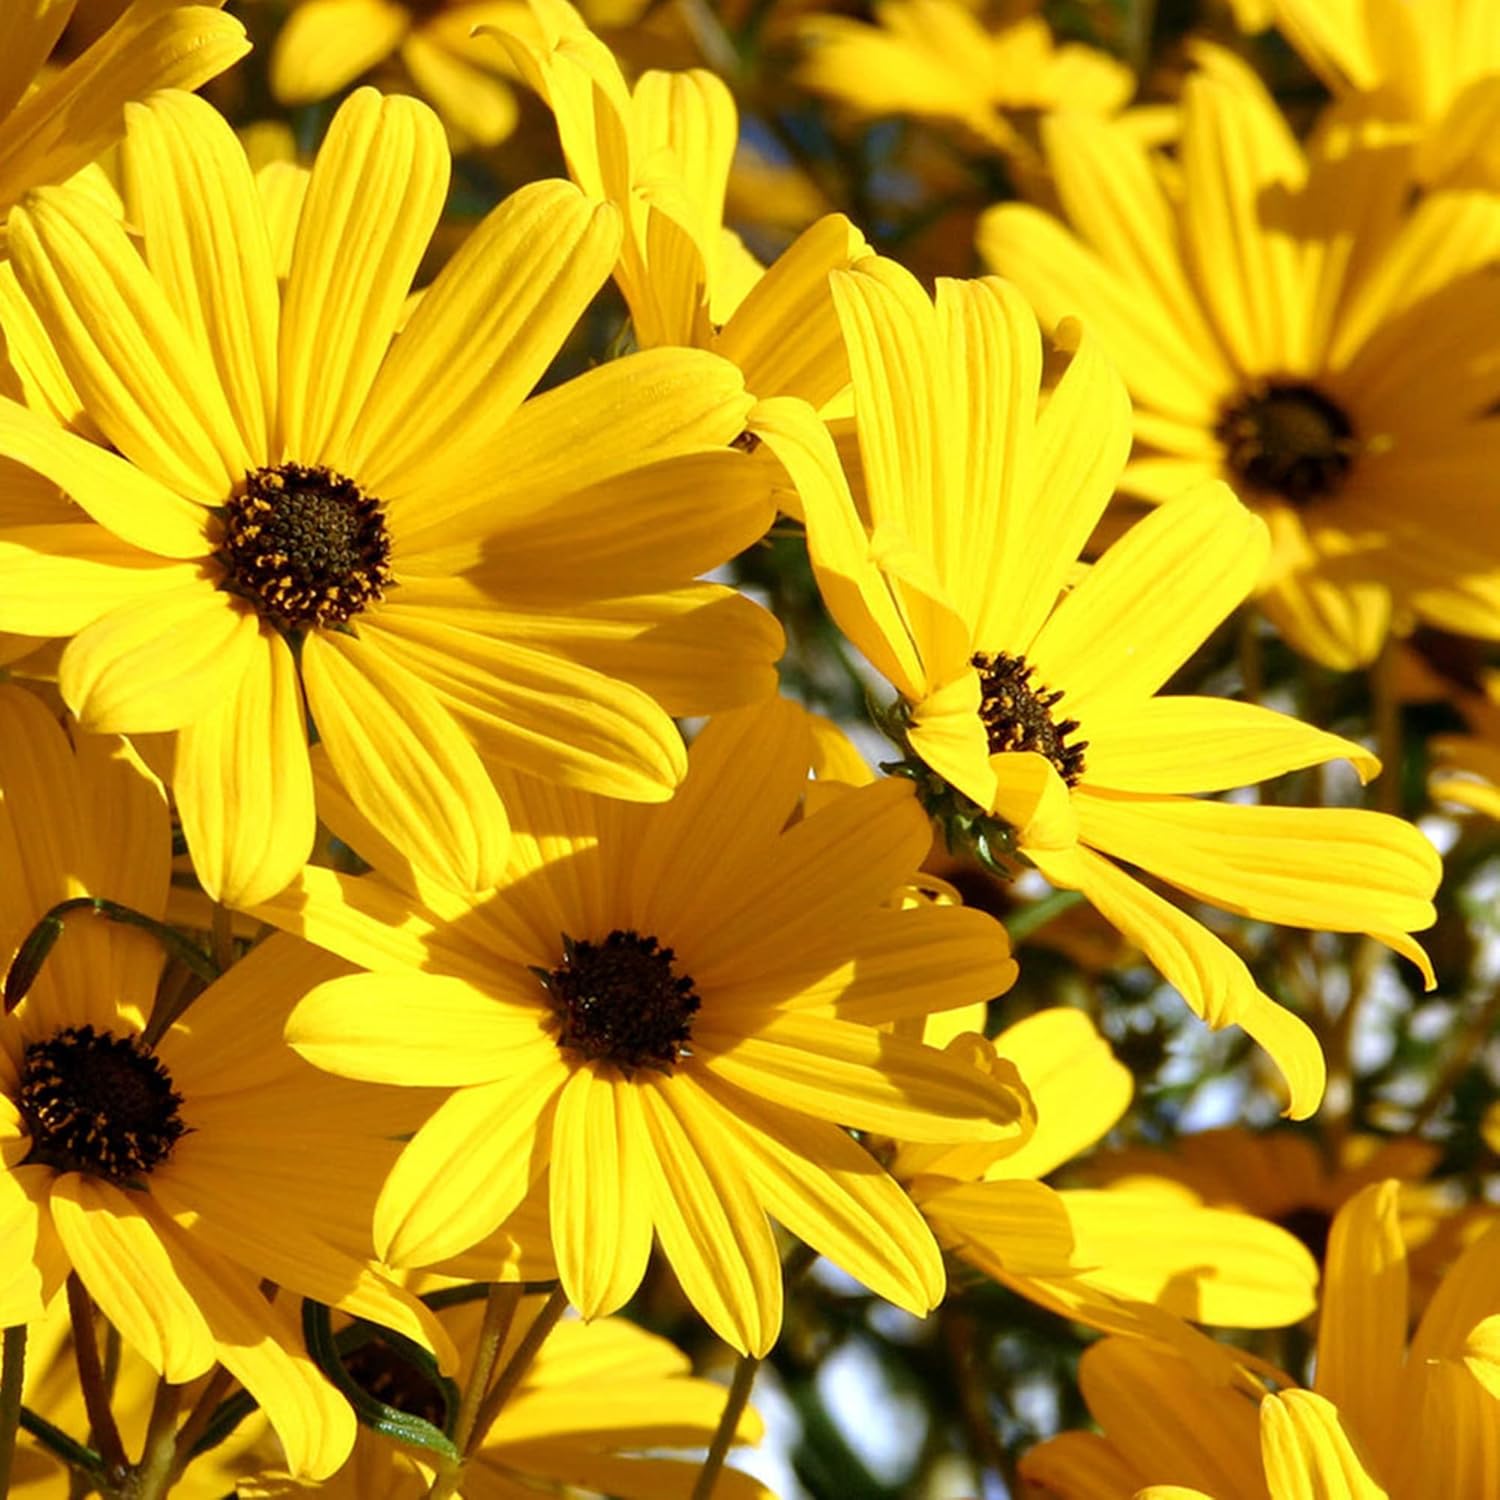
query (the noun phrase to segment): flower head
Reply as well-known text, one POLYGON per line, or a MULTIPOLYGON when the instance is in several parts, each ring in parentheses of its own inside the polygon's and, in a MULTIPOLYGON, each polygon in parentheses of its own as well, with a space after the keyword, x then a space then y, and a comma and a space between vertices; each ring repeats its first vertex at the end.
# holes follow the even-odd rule
POLYGON ((855 791, 791 824, 810 764, 805 714, 781 702, 717 717, 692 744, 688 779, 670 805, 646 810, 532 783, 507 788, 517 812, 511 863, 492 896, 438 900, 388 860, 373 829, 344 826, 340 835, 377 863, 377 874, 351 878, 312 868, 258 914, 372 970, 319 989, 292 1017, 287 1036, 306 1059, 351 1077, 444 1087, 453 1091, 405 1149, 381 1197, 375 1228, 380 1254, 397 1266, 430 1264, 475 1244, 502 1223, 545 1176, 558 1271, 571 1300, 588 1318, 618 1309, 639 1285, 654 1235, 698 1312, 734 1346, 760 1354, 774 1342, 781 1322, 781 1275, 768 1214, 889 1299, 917 1313, 936 1305, 944 1286, 938 1249, 909 1200, 844 1126, 912 1140, 1020 1143, 1034 1123, 1030 1102, 1013 1068, 985 1072, 880 1026, 1003 992, 1015 975, 1002 928, 982 914, 958 909, 903 909, 889 898, 916 871, 929 835, 909 786, 893 781, 855 791))
POLYGON ((771 692, 782 635, 772 619, 725 587, 692 582, 758 536, 774 514, 767 481, 745 455, 729 449, 749 406, 735 368, 705 352, 658 351, 620 360, 525 402, 615 259, 617 213, 555 180, 522 187, 479 227, 411 311, 405 299, 446 195, 449 154, 436 118, 421 103, 360 90, 339 110, 309 177, 285 277, 279 280, 270 220, 238 140, 206 103, 168 92, 133 110, 123 156, 131 220, 142 227, 144 257, 118 221, 67 188, 36 195, 12 217, 13 258, 31 315, 18 334, 61 379, 60 406, 118 452, 61 429, 13 401, 0 401, 0 451, 62 487, 88 516, 87 525, 0 527, 0 574, 16 579, 0 629, 71 637, 59 668, 62 695, 87 726, 132 734, 174 732, 162 754, 200 880, 216 899, 249 905, 283 886, 310 853, 316 819, 308 718, 320 738, 319 765, 426 872, 457 887, 485 889, 503 869, 508 827, 489 769, 506 764, 624 798, 665 799, 686 768, 672 714, 711 710, 771 692))
POLYGON ((887 723, 907 749, 909 772, 951 835, 1024 856, 1056 885, 1081 890, 1110 922, 1133 939, 1210 1025, 1240 1024, 1266 1047, 1287 1077, 1294 1115, 1310 1114, 1322 1094, 1323 1058, 1309 1028, 1260 992, 1241 959, 1208 930, 1120 867, 1126 862, 1195 898, 1267 921, 1371 934, 1425 965, 1408 932, 1431 924, 1440 860, 1410 825, 1369 811, 1248 806, 1198 797, 1344 756, 1368 775, 1377 764, 1365 749, 1253 704, 1157 693, 1251 588, 1267 556, 1266 528, 1221 484, 1208 484, 1143 519, 1079 577, 1076 557, 1110 498, 1129 449, 1129 403, 1117 375, 1074 324, 1062 330, 1073 360, 1039 410, 1042 351, 1036 320, 1015 289, 997 280, 939 283, 936 305, 898 264, 875 259, 834 277, 834 292, 850 354, 864 497, 857 506, 830 439, 804 406, 785 400, 760 403, 750 424, 783 463, 804 501, 812 566, 834 619, 900 694, 887 723))
POLYGON ((1362 123, 1331 116, 1304 148, 1263 86, 1238 60, 1209 48, 1185 88, 1181 192, 1168 193, 1158 163, 1142 148, 1081 118, 1056 119, 1044 131, 1068 224, 1028 205, 999 205, 980 221, 980 247, 988 266, 1015 282, 1047 323, 1078 315, 1114 359, 1134 399, 1136 452, 1120 483, 1125 492, 1166 501, 1209 479, 1225 480, 1267 523, 1272 544, 1254 583, 1259 605, 1297 649, 1341 671, 1373 661, 1387 635, 1419 620, 1490 639, 1500 635, 1500 543, 1492 453, 1500 383, 1485 330, 1500 308, 1500 285, 1490 269, 1500 243, 1500 202, 1489 192, 1416 193, 1411 148, 1362 123))

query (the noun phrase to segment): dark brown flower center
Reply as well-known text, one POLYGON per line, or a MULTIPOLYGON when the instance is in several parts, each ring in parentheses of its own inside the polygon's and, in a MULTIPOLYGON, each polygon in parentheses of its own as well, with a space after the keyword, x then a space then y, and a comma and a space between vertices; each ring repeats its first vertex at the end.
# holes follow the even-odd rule
POLYGON ((186 1129, 178 1113, 182 1101, 161 1063, 132 1037, 119 1037, 87 1026, 62 1029, 46 1040, 29 1044, 23 1055, 17 1106, 32 1143, 26 1162, 44 1164, 61 1171, 86 1173, 122 1185, 144 1176, 166 1159, 186 1129))
POLYGON ((683 1053, 691 1037, 691 1019, 701 1005, 691 978, 676 973, 674 949, 660 947, 655 937, 615 929, 601 944, 564 938, 564 962, 542 977, 558 1024, 557 1044, 588 1059, 611 1062, 629 1076, 636 1068, 670 1072, 683 1053))
POLYGON ((327 468, 285 464, 249 472, 242 490, 225 507, 223 536, 217 554, 226 574, 224 586, 251 601, 262 617, 282 632, 343 624, 382 597, 391 583, 390 542, 381 501, 365 495, 354 481, 327 468))
POLYGON ((1270 383, 1251 391, 1225 406, 1215 433, 1224 446, 1227 466, 1241 481, 1259 490, 1279 495, 1296 506, 1334 495, 1344 485, 1357 449, 1353 425, 1343 410, 1311 385, 1296 383, 1270 383))
POLYGON ((1077 784, 1084 771, 1084 757, 1087 741, 1072 742, 1072 735, 1081 727, 1075 719, 1054 720, 1052 711, 1063 695, 1060 691, 1048 691, 1032 682, 1034 669, 1021 657, 1002 652, 994 654, 976 653, 970 660, 979 674, 982 694, 979 715, 987 734, 990 753, 1030 751, 1046 757, 1070 787, 1077 784))

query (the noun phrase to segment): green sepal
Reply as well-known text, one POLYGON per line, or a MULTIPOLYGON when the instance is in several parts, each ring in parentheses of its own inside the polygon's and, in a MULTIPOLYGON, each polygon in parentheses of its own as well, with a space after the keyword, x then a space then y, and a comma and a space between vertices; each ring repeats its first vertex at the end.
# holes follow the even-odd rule
POLYGON ((210 957, 166 924, 113 901, 95 897, 77 897, 58 903, 42 916, 23 941, 6 975, 4 987, 4 1012, 8 1014, 21 1002, 34 984, 45 962, 63 932, 66 918, 77 912, 86 912, 113 922, 139 928, 150 933, 169 955, 183 963, 194 975, 208 983, 215 981, 221 973, 210 957))
MULTIPOLYGON (((359 1422, 380 1434, 403 1444, 433 1452, 453 1464, 461 1463, 462 1456, 447 1434, 426 1420, 387 1405, 365 1391, 350 1377, 341 1360, 339 1342, 334 1336, 328 1306, 305 1297, 301 1305, 304 1338, 309 1355, 322 1373, 350 1404, 359 1422)), ((410 1342, 382 1328, 379 1336, 389 1340, 405 1354, 410 1342)), ((452 1413, 457 1402, 448 1401, 448 1409, 452 1413)), ((361 1337, 369 1337, 368 1333, 356 1326, 361 1337)))

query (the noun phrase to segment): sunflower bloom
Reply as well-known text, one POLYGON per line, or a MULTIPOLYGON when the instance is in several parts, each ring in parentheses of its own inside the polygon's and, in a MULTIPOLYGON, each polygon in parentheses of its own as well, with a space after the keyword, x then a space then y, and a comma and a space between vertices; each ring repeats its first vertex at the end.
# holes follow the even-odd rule
MULTIPOLYGON (((139 930, 97 923, 65 932, 24 1001, 0 1023, 0 1319, 5 1327, 37 1319, 71 1271, 132 1349, 171 1383, 191 1382, 221 1362, 261 1403, 295 1471, 321 1477, 339 1467, 354 1441, 354 1416, 304 1353, 295 1295, 313 1297, 452 1352, 438 1324, 415 1299, 367 1265, 368 1225, 376 1188, 393 1160, 391 1095, 347 1085, 303 1064, 280 1039, 289 1004, 345 968, 320 950, 277 936, 203 993, 183 1018, 149 1041, 143 1038, 162 964, 160 949, 139 930), (288 1295, 268 1303, 261 1280, 279 1283, 288 1295)), ((165 909, 171 854, 170 824, 161 786, 128 759, 118 741, 88 737, 74 750, 36 697, 0 686, 0 834, 7 850, 4 951, 7 965, 27 932, 54 904, 86 893, 108 897, 158 920, 165 909)))
POLYGON ((1317 1339, 1316 1378, 1311 1392, 1289 1390, 1265 1399, 1282 1405, 1272 1416, 1242 1387, 1211 1383, 1181 1358, 1137 1341, 1106 1339, 1085 1353, 1078 1378, 1101 1433, 1067 1433, 1032 1450, 1020 1463, 1024 1479, 1061 1500, 1134 1500, 1142 1490, 1157 1500, 1200 1492, 1217 1500, 1272 1496, 1272 1500, 1333 1496, 1349 1500, 1427 1500, 1433 1497, 1480 1497, 1500 1493, 1500 1228, 1493 1228, 1454 1263, 1408 1339, 1408 1284, 1395 1181, 1370 1184, 1341 1209, 1333 1225, 1317 1339), (1347 1488, 1318 1488, 1313 1478, 1341 1477, 1347 1488))
POLYGON ((827 274, 870 253, 863 236, 842 214, 826 215, 810 227, 765 271, 723 222, 726 191, 740 126, 733 97, 724 82, 709 71, 648 71, 629 89, 616 58, 565 0, 529 0, 532 25, 488 28, 528 83, 552 109, 571 177, 586 193, 617 205, 626 224, 616 278, 631 313, 632 330, 638 347, 681 346, 710 349, 737 364, 754 396, 794 395, 820 408, 848 385, 848 368, 828 292, 827 274))
POLYGON ((1137 452, 1121 487, 1149 501, 1168 499, 1209 478, 1224 479, 1268 523, 1273 545, 1256 589, 1262 608, 1297 650, 1342 671, 1373 661, 1388 633, 1420 619, 1463 634, 1500 638, 1500 479, 1491 460, 1500 429, 1493 417, 1500 381, 1487 330, 1500 315, 1500 286, 1487 267, 1500 247, 1500 200, 1487 193, 1444 193, 1411 202, 1411 148, 1329 125, 1304 152, 1260 82, 1232 57, 1209 48, 1185 88, 1180 193, 1169 197, 1147 152, 1079 117, 1050 121, 1043 131, 1069 226, 1024 204, 991 208, 981 221, 978 242, 987 265, 1017 284, 1048 324, 1075 314, 1084 320, 1119 366, 1134 399, 1137 452))
MULTIPOLYGON (((672 1457, 668 1450, 708 1446, 726 1399, 723 1387, 691 1375, 690 1360, 671 1343, 619 1318, 591 1322, 563 1321, 551 1331, 521 1383, 466 1466, 463 1485, 464 1500, 514 1500, 519 1495, 571 1491, 574 1486, 626 1500, 677 1500, 690 1494, 700 1463, 672 1457)), ((332 1479, 316 1486, 269 1470, 238 1482, 237 1500, 286 1500, 311 1493, 332 1500, 423 1500, 434 1477, 415 1452, 363 1429, 349 1463, 332 1479)), ((446 1402, 439 1388, 388 1344, 376 1340, 345 1360, 350 1374, 388 1403, 442 1425, 446 1402)), ((442 1322, 464 1355, 454 1380, 462 1390, 479 1332, 480 1304, 472 1303, 441 1313, 442 1322)), ((727 1468, 714 1492, 731 1500, 773 1500, 768 1490, 745 1474, 727 1468)), ((524 1299, 500 1353, 501 1367, 532 1324, 545 1298, 524 1299)), ((760 1442, 763 1424, 748 1408, 734 1434, 737 1445, 760 1442)))
POLYGON ((1068 369, 1038 413, 1041 346, 1036 320, 1017 291, 999 280, 939 283, 936 306, 896 263, 874 259, 834 277, 834 293, 849 347, 866 509, 857 508, 827 431, 795 401, 761 402, 751 424, 783 463, 804 502, 813 567, 834 620, 900 694, 893 714, 928 796, 952 828, 992 818, 997 836, 1058 886, 1078 890, 1136 944, 1210 1025, 1239 1024, 1265 1047, 1288 1080, 1291 1112, 1301 1118, 1317 1108, 1325 1073, 1312 1031, 1260 992, 1242 961, 1204 927, 1120 868, 1124 861, 1202 901, 1266 921, 1369 934, 1425 964, 1407 933, 1432 924, 1440 860, 1410 825, 1373 812, 1236 805, 1196 797, 1344 756, 1368 776, 1378 765, 1365 749, 1249 703, 1155 694, 1252 587, 1268 552, 1265 526, 1216 483, 1156 509, 1113 546, 1072 591, 1062 594, 1081 548, 1109 500, 1129 450, 1130 403, 1112 368, 1075 327, 1063 331, 1077 346, 1068 369))
POLYGON ((136 0, 101 37, 62 70, 42 78, 43 67, 70 19, 77 0, 7 0, 0 18, 0 224, 29 189, 65 181, 90 164, 123 134, 125 103, 162 88, 193 89, 231 66, 250 49, 241 23, 219 13, 219 3, 183 5, 180 0, 136 0))
POLYGON ((496 208, 401 323, 406 294, 446 195, 449 156, 437 118, 421 103, 360 90, 338 112, 308 181, 286 279, 279 284, 267 216, 241 147, 222 118, 193 96, 166 93, 133 110, 124 169, 146 256, 108 215, 68 188, 43 191, 12 215, 12 251, 20 282, 78 411, 118 453, 63 430, 14 402, 0 400, 0 451, 62 487, 95 524, 0 528, 1 629, 70 637, 59 672, 63 697, 87 727, 133 734, 174 732, 164 755, 198 876, 216 899, 247 906, 274 893, 309 856, 316 822, 306 718, 320 736, 319 759, 358 807, 426 873, 457 888, 485 889, 503 870, 508 826, 487 766, 513 765, 622 798, 666 799, 686 768, 672 713, 712 711, 773 692, 782 634, 771 618, 726 588, 690 581, 758 537, 774 512, 756 463, 726 446, 742 429, 748 403, 735 368, 703 352, 662 350, 618 361, 522 404, 616 259, 618 216, 564 182, 534 182, 496 208))
POLYGON ((434 1264, 491 1234, 546 1174, 553 1245, 563 1288, 585 1318, 617 1310, 639 1286, 654 1234, 691 1302, 727 1343, 760 1355, 774 1343, 781 1323, 781 1273, 767 1213, 891 1302, 921 1314, 943 1296, 942 1262, 928 1229, 899 1187, 841 1125, 913 1140, 1021 1142, 1032 1123, 1031 1105, 1013 1068, 988 1072, 877 1028, 881 1023, 1002 993, 1016 974, 1002 928, 981 913, 889 904, 927 849, 928 827, 909 786, 893 781, 852 793, 785 829, 804 786, 811 753, 802 710, 779 701, 715 718, 693 744, 687 781, 669 805, 645 809, 533 783, 508 787, 515 813, 512 860, 494 894, 427 905, 384 856, 375 830, 333 825, 380 873, 353 878, 314 868, 256 913, 372 971, 322 988, 295 1012, 286 1035, 307 1060, 350 1077, 453 1090, 405 1149, 379 1201, 374 1227, 380 1257, 397 1268, 434 1264))
POLYGON ((476 46, 472 35, 475 25, 504 22, 520 8, 515 0, 409 0, 298 0, 277 34, 269 60, 272 93, 282 105, 298 106, 330 98, 381 66, 397 60, 417 92, 435 108, 458 146, 492 147, 507 138, 515 128, 518 107, 512 89, 488 48, 476 46))

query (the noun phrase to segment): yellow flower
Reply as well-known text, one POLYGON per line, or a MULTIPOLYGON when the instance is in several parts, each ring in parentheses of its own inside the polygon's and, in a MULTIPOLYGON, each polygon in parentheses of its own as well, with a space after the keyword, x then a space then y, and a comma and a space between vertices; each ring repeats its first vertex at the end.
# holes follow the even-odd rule
POLYGON ((1169 195, 1148 153, 1079 116, 1049 121, 1044 130, 1061 200, 1073 228, 1029 205, 1000 205, 982 218, 978 242, 988 266, 1015 281, 1048 323, 1079 315, 1117 363, 1134 398, 1137 453, 1121 484, 1130 493, 1158 502, 1208 478, 1226 479, 1271 528, 1272 552, 1257 581, 1262 607, 1297 649, 1336 669, 1371 662, 1390 629, 1409 630, 1411 616, 1466 634, 1500 637, 1500 481, 1490 460, 1500 429, 1492 415, 1500 388, 1487 330, 1500 314, 1500 286, 1488 268, 1500 245, 1500 198, 1460 192, 1411 200, 1410 149, 1330 122, 1304 153, 1258 79, 1228 54, 1204 48, 1204 66, 1185 85, 1180 190, 1169 195))
MULTIPOLYGON (((724 1387, 692 1376, 689 1359, 669 1342, 616 1317, 590 1323, 563 1321, 551 1331, 515 1394, 507 1402, 464 1473, 464 1500, 511 1500, 535 1493, 573 1493, 573 1486, 627 1500, 659 1500, 688 1494, 700 1464, 669 1455, 672 1449, 707 1447, 726 1400, 724 1387)), ((314 1493, 328 1500, 423 1500, 434 1478, 417 1453, 363 1430, 347 1466, 318 1487, 272 1472, 239 1481, 238 1500, 279 1500, 314 1493)), ((442 1393, 391 1346, 377 1342, 349 1357, 350 1372, 362 1385, 378 1380, 375 1392, 386 1403, 431 1419, 443 1410, 442 1393)), ((465 1357, 455 1378, 460 1390, 468 1379, 468 1359, 477 1343, 481 1304, 469 1303, 440 1315, 465 1357)), ((767 1489, 732 1467, 723 1471, 713 1493, 728 1500, 772 1500, 767 1489)), ((536 1296, 523 1302, 498 1357, 501 1369, 532 1324, 545 1299, 536 1296)), ((763 1426, 753 1410, 747 1410, 734 1436, 737 1444, 759 1442, 763 1426)))
MULTIPOLYGON (((874 26, 842 15, 813 15, 799 24, 806 51, 797 73, 798 83, 869 116, 913 116, 957 123, 998 152, 1030 157, 1029 123, 1036 114, 1066 109, 1105 119, 1121 114, 1135 91, 1135 75, 1127 65, 1094 48, 1075 43, 1056 44, 1049 26, 1033 5, 1007 5, 993 21, 966 0, 878 0, 874 26)), ((1161 138, 1171 132, 1170 115, 1144 110, 1135 121, 1143 139, 1161 138)))
POLYGON ((1428 842, 1408 824, 1369 811, 1238 805, 1196 798, 1343 756, 1368 774, 1378 765, 1365 749, 1249 703, 1155 694, 1245 595, 1265 562, 1266 528, 1221 485, 1209 484, 1141 520, 1059 601, 1081 548, 1108 502, 1129 447, 1129 403, 1118 377, 1086 338, 1039 413, 1041 347, 1036 321, 1015 289, 997 280, 939 282, 936 307, 901 266, 873 259, 832 279, 850 355, 865 503, 857 508, 827 432, 799 402, 761 402, 750 423, 784 464, 805 505, 811 563, 835 621, 901 695, 891 716, 950 831, 994 832, 1058 886, 1079 890, 1142 950, 1210 1025, 1239 1024, 1265 1046, 1286 1076, 1294 1115, 1311 1114, 1321 1097, 1325 1066, 1311 1030, 1260 992, 1242 961, 1215 935, 1119 867, 1122 860, 1205 902, 1265 921, 1371 934, 1423 964, 1409 931, 1431 925, 1440 861, 1428 842))
POLYGON ((69 20, 76 0, 7 0, 0 14, 0 222, 29 189, 64 181, 89 165, 124 133, 124 104, 163 87, 193 89, 227 68, 250 49, 240 22, 218 13, 219 2, 189 5, 176 0, 138 0, 96 41, 61 71, 39 80, 43 67, 69 20))
POLYGON ((647 71, 630 90, 615 58, 565 0, 531 0, 532 25, 491 31, 522 75, 553 111, 571 177, 586 193, 618 205, 626 227, 615 277, 629 307, 634 338, 640 348, 678 345, 712 350, 739 365, 754 396, 796 395, 820 408, 848 384, 848 368, 828 294, 827 274, 869 253, 862 234, 839 213, 820 218, 765 271, 723 222, 726 188, 739 132, 734 99, 724 82, 708 71, 647 71))
MULTIPOLYGON (((1021 1475, 1045 1494, 1068 1500, 1131 1500, 1149 1484, 1186 1487, 1223 1500, 1270 1496, 1275 1500, 1339 1497, 1343 1500, 1430 1500, 1440 1496, 1477 1500, 1500 1492, 1500 1225, 1490 1231, 1453 1264, 1409 1340, 1406 1254, 1399 1227, 1398 1184, 1390 1181, 1368 1185, 1340 1210, 1332 1229, 1317 1343, 1314 1394, 1292 1390, 1267 1398, 1280 1404, 1268 1415, 1260 1404, 1263 1387, 1212 1382, 1175 1355, 1140 1342, 1106 1339, 1085 1352, 1078 1379, 1102 1435, 1069 1432, 1023 1457, 1021 1475), (1347 1488, 1318 1488, 1311 1479, 1342 1478, 1347 1488)), ((1144 1492, 1159 1500, 1174 1493, 1165 1488, 1144 1492)))
MULTIPOLYGON (((277 936, 207 989, 180 1020, 146 1031, 162 967, 161 949, 140 930, 86 920, 64 932, 25 998, 0 1027, 0 1326, 36 1320, 71 1271, 128 1344, 171 1383, 191 1382, 220 1362, 259 1400, 297 1472, 326 1476, 341 1463, 354 1439, 354 1417, 305 1354, 295 1297, 310 1296, 452 1351, 438 1325, 416 1300, 365 1263, 374 1192, 397 1153, 388 1133, 401 1122, 403 1096, 349 1086, 305 1065, 280 1037, 291 1003, 346 968, 315 948, 277 936), (263 1278, 281 1284, 287 1295, 269 1303, 260 1289, 263 1278)), ((75 751, 38 700, 19 688, 0 686, 0 839, 3 843, 3 952, 7 967, 24 937, 52 905, 85 894, 102 896, 159 920, 165 907, 171 855, 170 823, 161 787, 128 758, 119 741, 86 737, 75 751)))
POLYGON ((1486 4, 1469 0, 1341 0, 1259 0, 1253 12, 1236 16, 1243 29, 1253 31, 1274 24, 1336 97, 1352 101, 1394 124, 1405 125, 1420 144, 1417 173, 1426 184, 1500 187, 1500 153, 1495 143, 1500 117, 1500 30, 1486 4))
POLYGON ((494 210, 406 317, 407 292, 447 193, 448 151, 436 118, 419 102, 361 91, 335 117, 300 206, 287 278, 277 281, 275 242, 242 149, 223 120, 195 97, 165 93, 132 113, 124 169, 146 259, 117 222, 66 188, 40 193, 12 217, 13 259, 62 390, 57 397, 119 452, 82 440, 12 401, 0 401, 0 451, 62 486, 96 525, 0 529, 0 629, 72 637, 61 662, 61 692, 86 726, 133 734, 178 731, 164 755, 199 878, 218 900, 247 905, 273 894, 309 855, 316 818, 302 697, 320 738, 317 765, 426 872, 459 887, 485 889, 504 868, 507 822, 486 764, 514 765, 618 797, 666 799, 686 767, 672 713, 706 712, 773 692, 781 632, 768 615, 724 587, 689 582, 759 536, 774 512, 759 465, 725 446, 741 431, 748 404, 733 366, 698 351, 656 351, 617 361, 524 403, 616 258, 617 214, 562 182, 531 183, 494 210))
POLYGON ((474 43, 473 28, 481 24, 501 24, 524 10, 516 0, 314 0, 297 0, 277 35, 270 57, 270 85, 278 102, 292 107, 329 98, 396 57, 417 91, 435 107, 459 147, 471 144, 482 147, 496 145, 512 133, 518 116, 515 96, 489 48, 474 43))
MULTIPOLYGON (((947 1049, 984 1067, 1011 1064, 1025 1080, 1037 1111, 1037 1129, 1018 1150, 1002 1156, 986 1145, 901 1146, 890 1163, 944 1247, 1010 1289, 1071 1320, 1104 1330, 1165 1342, 1195 1361, 1227 1366, 1231 1353, 1184 1325, 1181 1320, 1237 1327, 1277 1327, 1300 1320, 1316 1305, 1317 1264, 1290 1233, 1249 1214, 1211 1208, 1135 1183, 1110 1190, 1049 1186, 1042 1182, 1100 1140, 1120 1120, 1131 1100, 1133 1081, 1084 1013, 1058 1006, 1006 1027, 992 1043, 977 1034, 956 1035, 947 1049)), ((944 1014, 928 1024, 926 1039, 936 1043, 950 1018, 944 1014)))
POLYGON ((507 787, 516 816, 511 862, 493 895, 466 899, 429 891, 400 874, 375 830, 331 817, 332 827, 382 873, 353 878, 314 868, 255 914, 318 942, 372 972, 325 986, 296 1011, 287 1037, 307 1060, 352 1077, 453 1090, 406 1148, 380 1199, 374 1226, 379 1254, 395 1267, 428 1265, 467 1248, 500 1225, 547 1173, 552 1240, 563 1288, 586 1318, 617 1310, 639 1286, 654 1234, 686 1293, 706 1321, 737 1349, 764 1354, 781 1324, 781 1273, 767 1214, 892 1302, 922 1314, 943 1296, 942 1262, 926 1226, 899 1187, 841 1125, 914 1140, 1021 1142, 1033 1122, 1030 1102, 1012 1068, 989 1073, 877 1028, 885 1022, 1002 993, 1016 974, 1002 927, 978 912, 887 904, 926 850, 928 827, 908 785, 893 781, 851 792, 785 829, 803 790, 811 753, 803 710, 779 701, 715 718, 692 745, 687 781, 666 807, 640 808, 530 782, 507 787))

